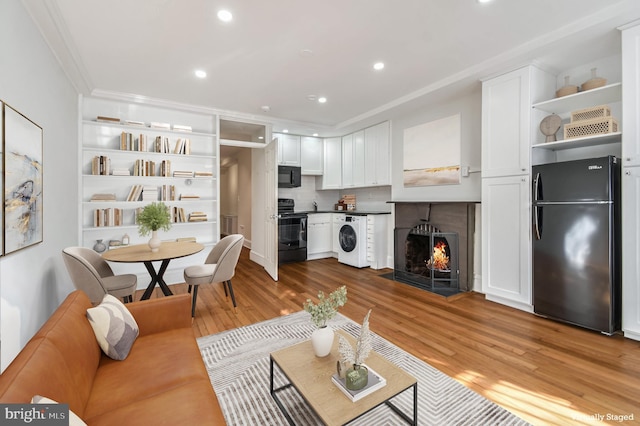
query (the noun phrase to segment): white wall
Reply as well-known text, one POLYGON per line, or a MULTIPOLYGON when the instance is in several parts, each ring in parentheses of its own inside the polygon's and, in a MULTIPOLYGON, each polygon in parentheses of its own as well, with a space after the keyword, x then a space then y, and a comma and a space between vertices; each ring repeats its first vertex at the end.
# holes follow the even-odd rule
POLYGON ((43 130, 44 219, 42 243, 0 258, 0 330, 1 334, 0 369, 4 369, 73 288, 61 258, 61 250, 66 246, 76 245, 78 238, 78 182, 77 178, 78 150, 78 96, 28 14, 20 0, 1 0, 0 5, 0 55, 2 63, 0 67, 0 98, 41 126, 43 130))
POLYGON ((481 86, 479 81, 477 87, 471 94, 463 95, 438 103, 437 107, 432 106, 419 109, 401 116, 396 117, 391 120, 392 128, 391 140, 392 146, 392 196, 394 201, 479 201, 481 196, 480 166, 481 150, 481 86), (446 185, 405 188, 403 182, 403 139, 405 129, 454 115, 460 114, 461 138, 461 167, 470 166, 472 173, 467 177, 461 177, 460 185, 446 185))
POLYGON ((238 206, 238 232, 242 234, 245 238, 245 246, 252 247, 252 195, 251 191, 252 181, 252 153, 259 149, 242 149, 238 154, 238 192, 237 196, 238 206))

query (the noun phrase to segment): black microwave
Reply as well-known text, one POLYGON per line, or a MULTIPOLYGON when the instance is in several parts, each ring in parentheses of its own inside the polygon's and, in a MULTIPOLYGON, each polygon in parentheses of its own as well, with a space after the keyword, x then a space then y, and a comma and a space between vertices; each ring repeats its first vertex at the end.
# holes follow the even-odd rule
POLYGON ((301 167, 289 166, 278 166, 278 188, 292 188, 301 186, 301 167))

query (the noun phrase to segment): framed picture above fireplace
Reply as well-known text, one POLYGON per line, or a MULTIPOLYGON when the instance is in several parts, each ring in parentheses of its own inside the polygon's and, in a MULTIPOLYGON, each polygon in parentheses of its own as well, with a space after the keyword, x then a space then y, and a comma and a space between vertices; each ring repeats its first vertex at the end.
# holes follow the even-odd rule
POLYGON ((405 129, 403 141, 403 173, 404 187, 414 187, 438 185, 460 184, 461 145, 460 114, 451 116, 405 129))

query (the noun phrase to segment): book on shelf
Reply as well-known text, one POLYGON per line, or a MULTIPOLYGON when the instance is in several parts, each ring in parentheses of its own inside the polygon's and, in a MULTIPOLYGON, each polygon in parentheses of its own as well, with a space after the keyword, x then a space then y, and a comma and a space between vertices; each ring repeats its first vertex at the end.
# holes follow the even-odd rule
POLYGON ((112 193, 97 193, 92 195, 90 201, 94 202, 111 201, 116 201, 116 195, 112 193))
POLYGON ((172 207, 171 210, 171 221, 175 223, 179 223, 187 221, 186 220, 184 209, 180 207, 172 207))
POLYGON ((191 212, 189 215, 189 220, 187 221, 192 222, 207 221, 207 217, 206 213, 202 212, 191 212))
POLYGON ((112 171, 112 175, 115 176, 129 176, 131 175, 131 171, 128 169, 121 168, 115 169, 115 167, 112 171))
POLYGON ((141 185, 137 185, 137 184, 132 186, 127 197, 127 201, 139 201, 140 197, 142 193, 143 186, 141 185))
POLYGON ((121 226, 122 224, 123 213, 123 209, 115 208, 108 208, 104 209, 95 209, 93 218, 94 222, 94 227, 121 226))
POLYGON ((136 159, 134 167, 134 176, 156 176, 156 166, 154 161, 141 159, 136 159))
POLYGON ((106 122, 119 124, 121 120, 120 119, 120 118, 115 117, 101 116, 97 116, 96 121, 101 122, 106 122))
POLYGON ((197 242, 196 237, 181 237, 176 239, 177 242, 197 242))
POLYGON ((338 389, 339 389, 353 402, 355 402, 383 387, 386 386, 386 379, 381 376, 372 369, 364 364, 363 364, 368 370, 368 382, 366 386, 359 390, 351 390, 346 388, 346 381, 344 378, 340 378, 336 372, 331 379, 338 389))
POLYGON ((176 131, 190 132, 192 131, 192 127, 191 126, 175 124, 173 126, 173 130, 176 131))
POLYGON ((110 175, 110 160, 107 156, 101 155, 99 156, 94 156, 91 165, 91 169, 92 175, 110 175))
POLYGON ((155 140, 155 144, 154 148, 155 152, 160 153, 170 153, 169 143, 169 139, 168 137, 156 136, 155 140))
POLYGON ((194 172, 192 171, 174 171, 173 173, 173 177, 183 177, 190 178, 194 177, 194 172))
POLYGON ((155 186, 144 186, 142 190, 142 201, 157 201, 158 199, 158 188, 155 186))
POLYGON ((175 185, 170 185, 164 184, 166 185, 162 185, 160 195, 160 200, 163 201, 175 201, 175 185))
POLYGON ((124 120, 124 123, 128 125, 137 126, 145 126, 145 124, 143 121, 131 120, 124 120))
POLYGON ((213 175, 213 173, 212 172, 204 171, 195 171, 194 173, 195 177, 212 177, 213 175))
POLYGON ((199 200, 200 198, 200 196, 195 194, 181 194, 180 196, 180 200, 199 200))
POLYGON ((176 154, 182 154, 189 155, 190 153, 190 139, 178 138, 174 147, 173 153, 176 154))
POLYGON ((162 160, 160 166, 160 176, 166 177, 170 177, 171 175, 171 161, 169 160, 162 160))
POLYGON ((170 123, 156 122, 151 122, 150 125, 151 128, 161 129, 166 130, 170 130, 171 128, 171 127, 170 123))

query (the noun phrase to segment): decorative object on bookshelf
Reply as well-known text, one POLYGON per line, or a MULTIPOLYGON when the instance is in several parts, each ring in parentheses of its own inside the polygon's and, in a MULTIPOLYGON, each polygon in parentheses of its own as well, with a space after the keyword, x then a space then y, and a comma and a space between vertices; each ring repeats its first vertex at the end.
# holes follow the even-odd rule
POLYGON ((556 97, 561 97, 577 93, 579 88, 575 85, 571 85, 570 82, 570 76, 565 76, 564 79, 565 85, 556 91, 556 97))
POLYGON ((340 336, 339 341, 339 350, 341 357, 342 364, 352 365, 345 373, 345 384, 348 390, 358 390, 367 386, 369 373, 367 368, 363 365, 370 352, 372 347, 371 340, 371 336, 369 328, 369 319, 371 312, 371 308, 365 316, 356 345, 355 350, 351 345, 344 337, 340 336))
POLYGON ((321 290, 318 294, 318 301, 316 305, 308 298, 303 305, 304 310, 311 314, 311 320, 318 328, 312 333, 311 340, 315 355, 318 357, 322 357, 326 356, 330 353, 334 338, 334 332, 332 328, 327 325, 327 321, 335 316, 338 308, 344 306, 347 301, 347 287, 343 285, 331 293, 327 298, 321 290))
POLYGON ((130 238, 128 234, 124 234, 123 238, 122 239, 122 245, 129 245, 130 241, 130 238))
POLYGON ((546 138, 544 142, 552 142, 557 140, 556 135, 557 131, 560 129, 562 122, 561 118, 557 114, 552 114, 543 118, 540 124, 540 130, 546 138))
POLYGON ((591 79, 588 80, 581 85, 581 90, 586 91, 601 87, 606 85, 607 81, 606 79, 601 77, 597 77, 597 68, 591 68, 591 79))
POLYGON ((25 116, 5 103, 0 102, 0 114, 4 117, 3 122, 0 118, 0 132, 4 137, 0 150, 0 171, 2 175, 0 182, 0 188, 4 179, 4 209, 1 217, 4 233, 3 239, 4 247, 0 242, 0 254, 8 254, 43 241, 43 166, 42 162, 43 154, 43 129, 25 116), (1 164, 3 159, 4 169, 1 164))
POLYGON ((94 251, 98 252, 96 253, 101 253, 105 251, 106 249, 107 248, 102 239, 98 239, 93 247, 94 251))
POLYGON ((146 205, 137 216, 137 222, 139 226, 139 232, 141 236, 146 236, 151 232, 152 236, 149 243, 152 252, 158 251, 160 244, 160 240, 157 235, 157 231, 160 229, 167 231, 171 228, 171 221, 168 207, 163 202, 153 202, 153 203, 146 205))

